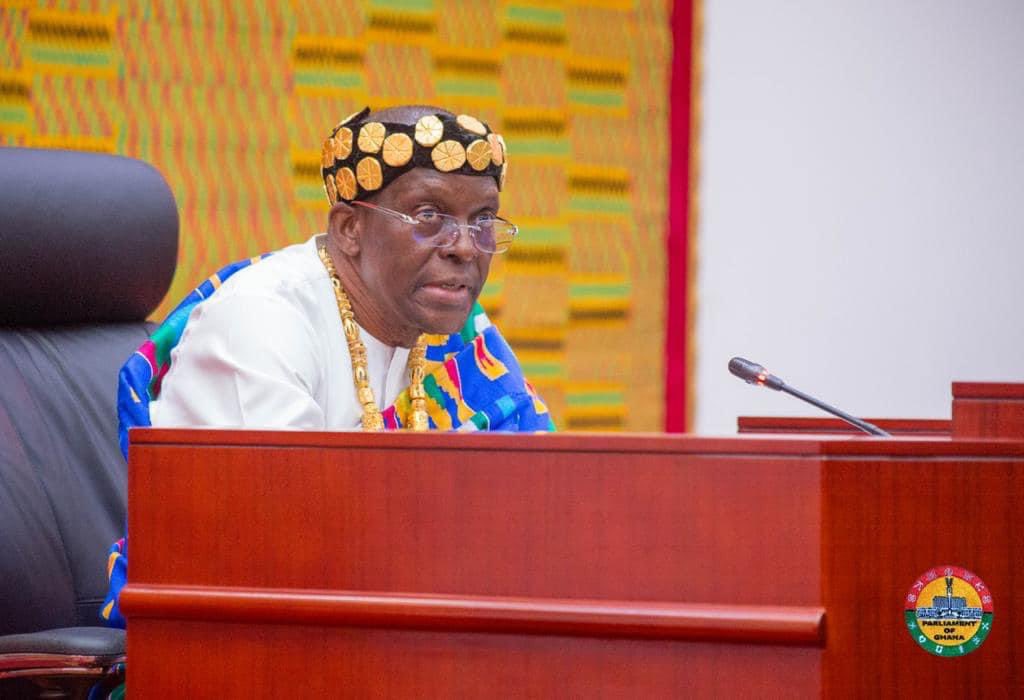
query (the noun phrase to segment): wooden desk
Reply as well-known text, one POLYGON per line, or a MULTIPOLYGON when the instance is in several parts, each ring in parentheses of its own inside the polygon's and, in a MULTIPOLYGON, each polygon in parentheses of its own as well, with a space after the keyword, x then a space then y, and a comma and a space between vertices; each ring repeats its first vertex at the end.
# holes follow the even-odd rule
MULTIPOLYGON (((867 436, 860 429, 837 418, 823 417, 743 416, 737 418, 738 433, 745 435, 834 435, 867 436)), ((949 437, 952 433, 952 421, 948 419, 901 419, 869 418, 868 421, 897 437, 949 437)))
POLYGON ((952 408, 953 436, 959 438, 1024 439, 1024 384, 1013 383, 954 382, 952 386, 953 398, 952 408))
POLYGON ((129 485, 132 583, 123 592, 122 608, 128 616, 128 690, 136 696, 653 697, 787 697, 1007 695, 1024 692, 1016 627, 1024 620, 1024 517, 1024 442, 933 439, 807 439, 581 435, 519 436, 141 430, 133 432, 129 485), (994 630, 979 651, 958 659, 936 658, 918 647, 903 626, 902 599, 921 572, 940 564, 962 565, 984 578, 995 596, 994 630))

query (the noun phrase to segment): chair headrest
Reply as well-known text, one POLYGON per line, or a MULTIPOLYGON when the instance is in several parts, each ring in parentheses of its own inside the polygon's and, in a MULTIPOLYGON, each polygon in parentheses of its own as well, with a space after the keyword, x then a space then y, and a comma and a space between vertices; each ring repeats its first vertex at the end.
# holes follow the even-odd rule
POLYGON ((70 151, 15 148, 0 148, 0 325, 46 325, 64 323, 109 322, 144 320, 161 301, 171 283, 176 263, 178 240, 178 215, 173 195, 161 174, 150 165, 127 157, 70 151))

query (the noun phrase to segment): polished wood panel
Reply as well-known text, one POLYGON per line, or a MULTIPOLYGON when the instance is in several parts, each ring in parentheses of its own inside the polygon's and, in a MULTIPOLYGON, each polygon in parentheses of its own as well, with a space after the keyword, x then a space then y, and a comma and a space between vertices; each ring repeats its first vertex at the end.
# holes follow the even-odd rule
POLYGON ((952 387, 953 393, 953 435, 958 438, 997 438, 1024 439, 1024 383, 982 383, 954 382, 952 387))
MULTIPOLYGON (((179 693, 204 687, 167 674, 162 658, 173 657, 199 679, 215 668, 236 697, 279 692, 319 695, 325 688, 353 688, 358 696, 383 692, 397 696, 503 695, 552 696, 673 696, 689 688, 754 696, 820 688, 820 647, 794 647, 793 619, 820 642, 820 450, 815 442, 764 440, 686 440, 665 436, 390 435, 171 431, 134 432, 129 481, 132 583, 123 593, 122 608, 129 616, 129 692, 150 695, 172 686, 179 693), (512 598, 533 611, 525 624, 552 629, 454 630, 435 619, 427 629, 411 629, 398 615, 366 625, 339 625, 336 619, 225 623, 225 611, 181 613, 180 602, 133 609, 135 588, 189 586, 334 592, 364 597, 512 598), (552 599, 606 607, 603 633, 592 623, 567 624, 552 599), (677 638, 645 638, 623 613, 645 611, 653 631, 674 611, 677 638), (282 685, 281 669, 290 669, 291 686, 282 685), (727 620, 742 609, 747 620, 727 620), (751 631, 768 623, 775 631, 751 631)), ((258 604, 265 613, 275 602, 270 596, 258 604)))
MULTIPOLYGON (((860 429, 837 418, 825 417, 743 416, 737 418, 738 433, 743 434, 784 434, 842 435, 867 436, 860 429)), ((949 436, 952 431, 952 421, 948 419, 903 419, 867 418, 868 422, 872 423, 895 436, 917 436, 938 437, 949 436)))
POLYGON ((824 599, 828 623, 824 668, 824 697, 1024 697, 1024 670, 1018 631, 1024 620, 1024 464, 1021 442, 996 446, 976 442, 964 450, 960 443, 932 445, 932 454, 905 455, 863 454, 863 450, 834 445, 825 466, 823 487, 824 599), (996 600, 992 633, 977 651, 961 658, 937 658, 919 648, 905 629, 902 617, 903 599, 918 576, 933 566, 960 565, 984 579, 996 600))
POLYGON ((1024 383, 1002 382, 952 382, 952 390, 954 398, 1024 400, 1024 383))
POLYGON ((664 698, 697 697, 746 698, 811 698, 819 692, 822 677, 817 662, 822 650, 804 647, 570 637, 280 625, 255 625, 143 619, 130 622, 128 693, 145 697, 262 698, 664 698), (159 658, 170 650, 175 656, 139 667, 134 660, 159 658), (167 696, 151 689, 172 689, 167 696))
POLYGON ((819 589, 819 470, 815 443, 688 439, 659 436, 615 439, 565 436, 437 435, 372 435, 337 433, 222 433, 224 445, 187 431, 135 431, 131 459, 129 532, 145 531, 161 547, 132 546, 132 580, 153 583, 509 596, 782 605, 815 605, 819 589), (737 567, 755 576, 773 574, 775 587, 751 586, 732 575, 737 567), (771 523, 776 537, 762 538, 764 523, 771 523))
POLYGON ((149 696, 165 691, 222 696, 331 695, 443 696, 730 697, 897 697, 923 694, 1011 696, 1024 693, 1013 631, 1024 618, 1020 534, 1024 529, 1024 442, 941 438, 784 437, 407 435, 146 430, 134 432, 129 484, 132 580, 121 602, 129 618, 129 691, 149 696), (934 657, 917 647, 902 625, 902 599, 918 574, 941 563, 965 566, 986 579, 997 601, 993 633, 978 652, 958 660, 934 657))

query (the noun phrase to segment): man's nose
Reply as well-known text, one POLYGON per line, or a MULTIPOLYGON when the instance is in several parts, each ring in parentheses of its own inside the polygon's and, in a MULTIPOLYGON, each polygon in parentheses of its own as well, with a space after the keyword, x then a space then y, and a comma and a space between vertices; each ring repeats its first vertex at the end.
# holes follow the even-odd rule
POLYGON ((475 258, 479 253, 474 240, 474 232, 470 225, 458 222, 458 232, 454 241, 451 245, 443 249, 444 252, 467 262, 475 258))

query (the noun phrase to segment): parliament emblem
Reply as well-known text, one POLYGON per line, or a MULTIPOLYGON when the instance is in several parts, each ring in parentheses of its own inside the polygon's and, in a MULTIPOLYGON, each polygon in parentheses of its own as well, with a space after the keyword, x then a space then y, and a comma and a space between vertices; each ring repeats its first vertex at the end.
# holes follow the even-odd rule
POLYGON ((978 648, 990 633, 994 611, 992 594, 979 576, 959 566, 938 566, 928 570, 917 579, 906 596, 904 613, 906 626, 911 636, 923 649, 936 656, 963 656, 978 648))

